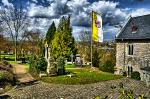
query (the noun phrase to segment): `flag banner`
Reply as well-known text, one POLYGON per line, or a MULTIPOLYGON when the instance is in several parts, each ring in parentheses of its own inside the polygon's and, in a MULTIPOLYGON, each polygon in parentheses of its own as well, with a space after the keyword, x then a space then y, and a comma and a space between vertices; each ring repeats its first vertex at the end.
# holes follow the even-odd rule
POLYGON ((92 40, 96 42, 103 42, 103 37, 102 24, 102 17, 98 14, 96 12, 92 11, 92 40))

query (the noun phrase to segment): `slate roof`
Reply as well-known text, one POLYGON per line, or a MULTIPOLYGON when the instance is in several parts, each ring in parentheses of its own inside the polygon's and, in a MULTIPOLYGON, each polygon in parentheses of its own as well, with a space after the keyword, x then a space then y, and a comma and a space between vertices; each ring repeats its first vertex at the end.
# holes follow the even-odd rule
POLYGON ((118 34, 117 34, 115 39, 117 40, 115 41, 120 40, 150 40, 150 14, 148 15, 141 16, 135 17, 130 17, 127 22, 118 34), (132 30, 133 24, 138 28, 136 33, 132 33, 132 30))

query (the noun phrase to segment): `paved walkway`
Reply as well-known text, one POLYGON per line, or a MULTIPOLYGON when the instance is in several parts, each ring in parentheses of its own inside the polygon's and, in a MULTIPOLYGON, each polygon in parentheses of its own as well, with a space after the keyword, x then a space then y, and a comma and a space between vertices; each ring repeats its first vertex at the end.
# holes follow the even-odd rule
MULTIPOLYGON (((142 94, 142 93, 148 98, 146 99, 150 99, 150 87, 146 87, 146 85, 142 82, 125 78, 121 78, 123 79, 112 80, 95 83, 91 84, 81 85, 70 85, 52 84, 46 83, 39 81, 23 86, 20 85, 4 94, 3 98, 4 97, 12 99, 94 99, 97 97, 105 98, 107 95, 108 99, 118 99, 120 95, 119 93, 121 90, 119 87, 119 86, 121 82, 125 90, 132 90, 135 96, 138 97, 138 95, 142 94), (112 86, 116 86, 116 88, 112 90, 112 86)), ((30 82, 34 80, 30 74, 28 74, 24 66, 22 65, 14 65, 18 79, 21 83, 23 83, 30 82)), ((1 99, 1 97, 0 98, 1 99)))
POLYGON ((19 83, 27 83, 35 80, 27 71, 24 65, 18 64, 13 64, 14 69, 17 79, 19 83))
POLYGON ((122 82, 124 86, 124 88, 128 90, 132 90, 136 97, 141 94, 144 93, 144 95, 148 98, 146 99, 150 99, 150 88, 145 86, 143 82, 141 82, 133 80, 126 78, 122 78, 124 79, 113 80, 101 82, 96 83, 92 84, 80 85, 68 85, 52 84, 41 82, 26 86, 22 87, 16 88, 4 94, 8 97, 12 99, 96 99, 94 98, 99 97, 103 98, 107 96, 108 98, 106 99, 118 99, 120 95, 119 94, 120 90, 121 91, 119 87, 119 83, 122 82), (116 86, 116 89, 112 90, 111 86, 116 86))

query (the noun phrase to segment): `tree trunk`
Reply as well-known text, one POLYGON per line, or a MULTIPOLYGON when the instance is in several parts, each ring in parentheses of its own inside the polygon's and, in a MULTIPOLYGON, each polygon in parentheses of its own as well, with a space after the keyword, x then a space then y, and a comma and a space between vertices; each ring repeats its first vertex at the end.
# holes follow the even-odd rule
POLYGON ((17 37, 15 40, 15 62, 17 62, 17 37))
POLYGON ((0 51, 0 61, 2 61, 1 50, 0 51))

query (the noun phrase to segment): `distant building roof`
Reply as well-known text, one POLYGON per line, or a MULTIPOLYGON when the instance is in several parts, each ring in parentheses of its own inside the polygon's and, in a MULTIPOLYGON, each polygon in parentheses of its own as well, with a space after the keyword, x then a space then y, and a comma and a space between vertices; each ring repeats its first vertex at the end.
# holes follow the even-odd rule
POLYGON ((121 30, 117 35, 116 37, 116 41, 119 40, 150 40, 150 14, 148 15, 141 16, 135 17, 130 17, 127 22, 121 30))

